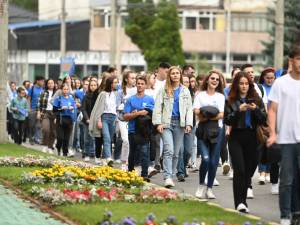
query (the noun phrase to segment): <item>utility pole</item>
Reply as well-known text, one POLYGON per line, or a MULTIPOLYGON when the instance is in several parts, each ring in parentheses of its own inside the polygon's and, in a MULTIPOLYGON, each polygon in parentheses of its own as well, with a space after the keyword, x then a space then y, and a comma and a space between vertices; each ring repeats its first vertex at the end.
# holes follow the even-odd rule
MULTIPOLYGON (((61 58, 65 57, 66 53, 66 11, 65 7, 66 3, 65 0, 61 0, 61 13, 60 17, 61 21, 60 40, 60 46, 61 58)), ((61 75, 62 73, 62 66, 61 68, 61 75)))
POLYGON ((121 44, 121 36, 122 38, 121 32, 122 34, 121 27, 122 19, 121 14, 120 7, 117 7, 116 14, 116 33, 117 31, 116 40, 116 46, 115 61, 116 61, 115 65, 117 70, 120 77, 121 79, 121 71, 122 73, 121 63, 122 53, 120 48, 121 44))
POLYGON ((7 83, 7 67, 8 45, 8 0, 0 0, 0 106, 1 104, 0 111, 0 143, 6 143, 8 140, 6 125, 7 120, 6 109, 7 89, 6 91, 7 83))
POLYGON ((275 69, 279 69, 283 67, 284 44, 284 0, 277 0, 276 4, 275 23, 275 40, 274 45, 275 43, 274 50, 274 65, 275 69))
POLYGON ((231 53, 230 55, 231 49, 231 0, 227 0, 226 21, 226 74, 230 74, 230 63, 231 53))
POLYGON ((117 25, 116 27, 117 19, 117 12, 116 14, 117 6, 117 0, 111 0, 111 12, 110 35, 110 66, 115 67, 116 65, 116 57, 117 39, 117 25))

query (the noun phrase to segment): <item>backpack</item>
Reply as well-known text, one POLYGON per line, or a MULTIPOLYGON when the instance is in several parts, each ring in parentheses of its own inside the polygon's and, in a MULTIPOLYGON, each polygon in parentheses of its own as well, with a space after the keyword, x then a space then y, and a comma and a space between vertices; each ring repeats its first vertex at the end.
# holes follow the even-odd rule
POLYGON ((262 95, 262 99, 264 96, 264 89, 262 85, 261 84, 257 84, 259 89, 260 89, 262 95))

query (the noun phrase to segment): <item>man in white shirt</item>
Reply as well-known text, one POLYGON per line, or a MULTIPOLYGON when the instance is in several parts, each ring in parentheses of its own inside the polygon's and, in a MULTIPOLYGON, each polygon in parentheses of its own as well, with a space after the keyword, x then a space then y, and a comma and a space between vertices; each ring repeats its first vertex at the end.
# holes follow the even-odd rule
POLYGON ((270 136, 267 142, 267 146, 270 146, 275 143, 280 144, 281 152, 279 195, 279 203, 281 215, 281 225, 290 225, 292 220, 292 224, 299 224, 300 214, 300 43, 298 45, 293 46, 289 54, 289 62, 291 65, 292 69, 291 73, 276 79, 269 95, 269 101, 271 102, 268 113, 270 132, 270 136))

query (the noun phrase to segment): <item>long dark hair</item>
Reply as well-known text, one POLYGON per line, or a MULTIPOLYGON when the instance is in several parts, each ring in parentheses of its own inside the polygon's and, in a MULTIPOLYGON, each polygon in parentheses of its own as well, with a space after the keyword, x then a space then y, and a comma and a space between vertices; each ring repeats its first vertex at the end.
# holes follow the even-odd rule
POLYGON ((259 78, 259 82, 260 84, 264 84, 265 81, 264 78, 267 74, 268 73, 272 72, 273 74, 274 72, 274 76, 276 80, 275 71, 275 69, 271 67, 267 67, 269 68, 266 68, 262 71, 260 76, 259 78))
POLYGON ((47 90, 48 90, 48 85, 49 81, 53 81, 54 85, 53 91, 53 95, 56 91, 56 85, 54 84, 56 84, 54 80, 50 78, 51 79, 48 79, 46 80, 44 89, 47 90))
POLYGON ((111 86, 112 86, 114 80, 118 78, 115 76, 111 76, 107 78, 106 81, 104 91, 108 92, 112 92, 113 91, 111 86))
POLYGON ((127 72, 126 70, 123 74, 122 80, 122 84, 121 86, 124 96, 127 95, 126 91, 126 87, 128 83, 128 79, 130 74, 134 73, 133 71, 129 70, 127 72))
POLYGON ((249 90, 248 90, 246 98, 249 99, 254 99, 254 101, 256 105, 260 104, 260 98, 256 91, 254 87, 254 83, 252 81, 250 77, 246 72, 241 71, 239 72, 238 72, 233 80, 228 96, 228 100, 229 104, 231 104, 235 101, 240 98, 239 85, 240 80, 241 78, 245 78, 248 80, 249 86, 249 90))
POLYGON ((210 70, 208 74, 204 79, 202 85, 201 91, 206 91, 208 88, 208 81, 211 75, 214 74, 218 74, 219 78, 219 83, 215 90, 215 91, 220 93, 223 94, 224 88, 223 76, 219 71, 215 70, 211 70, 211 72, 210 70))

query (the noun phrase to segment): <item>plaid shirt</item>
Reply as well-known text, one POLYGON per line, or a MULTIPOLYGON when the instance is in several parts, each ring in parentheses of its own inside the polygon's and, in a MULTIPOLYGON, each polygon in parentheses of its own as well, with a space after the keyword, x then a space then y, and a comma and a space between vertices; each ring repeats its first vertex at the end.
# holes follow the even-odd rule
POLYGON ((49 92, 50 91, 46 90, 42 92, 39 98, 38 103, 38 108, 37 106, 39 112, 45 113, 45 112, 47 108, 49 96, 49 92))

